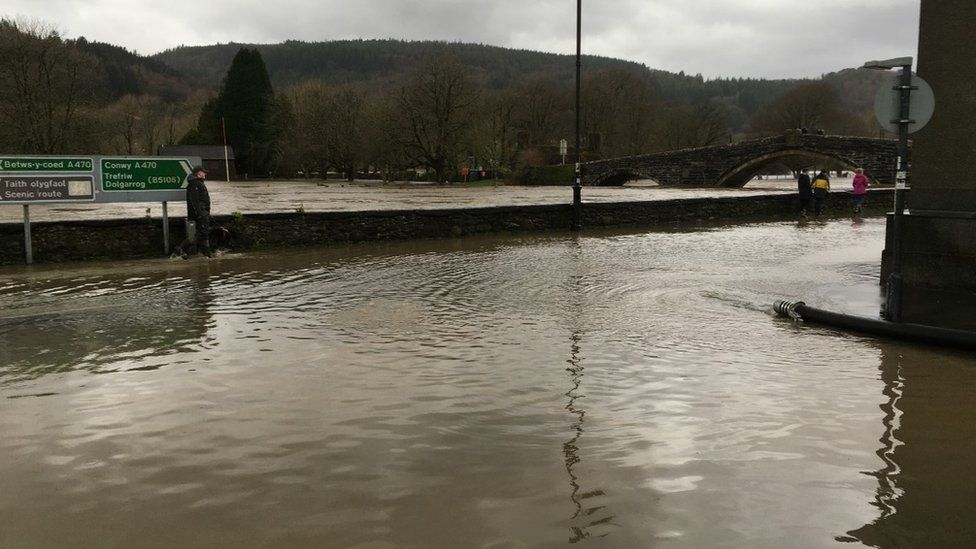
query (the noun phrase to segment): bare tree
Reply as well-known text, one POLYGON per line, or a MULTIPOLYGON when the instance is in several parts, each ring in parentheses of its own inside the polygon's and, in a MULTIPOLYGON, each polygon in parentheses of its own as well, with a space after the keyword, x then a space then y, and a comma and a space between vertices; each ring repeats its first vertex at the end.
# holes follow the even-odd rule
POLYGON ((381 172, 384 180, 389 181, 396 179, 402 170, 409 166, 410 162, 401 139, 390 129, 396 124, 397 98, 393 93, 385 93, 370 94, 366 99, 361 120, 363 141, 363 162, 381 172))
POLYGON ((365 95, 362 91, 349 86, 343 86, 332 90, 329 97, 327 112, 329 116, 329 122, 326 130, 327 140, 327 152, 333 164, 350 181, 354 179, 358 163, 362 159, 364 146, 363 141, 363 112, 365 100, 365 95))
POLYGON ((837 93, 831 85, 823 82, 816 82, 802 85, 781 96, 766 108, 756 113, 749 124, 753 131, 762 134, 779 134, 788 129, 808 128, 812 131, 820 129, 833 129, 843 117, 838 109, 837 93))
POLYGON ((454 168, 460 154, 467 146, 472 110, 480 94, 465 73, 465 69, 455 58, 448 56, 439 56, 426 63, 399 92, 397 99, 398 114, 395 128, 406 152, 413 161, 432 170, 439 181, 446 181, 448 170, 454 168))
POLYGON ((516 157, 516 136, 517 130, 516 111, 518 107, 518 97, 510 91, 501 91, 483 95, 479 107, 480 114, 475 127, 473 137, 475 154, 491 167, 493 173, 499 169, 508 170, 513 169, 516 157))
POLYGON ((361 89, 346 85, 334 86, 321 81, 309 81, 291 88, 286 92, 291 111, 291 122, 288 129, 292 163, 300 167, 307 174, 314 170, 321 170, 323 174, 327 168, 334 168, 339 171, 348 179, 353 179, 364 154, 363 123, 363 112, 366 94, 361 89))
POLYGON ((584 93, 586 98, 583 114, 583 126, 586 133, 596 132, 601 134, 603 152, 608 156, 626 156, 651 152, 655 137, 654 130, 658 107, 654 99, 654 88, 648 80, 621 70, 608 70, 586 79, 584 93))
POLYGON ((568 127, 564 122, 570 115, 568 96, 568 90, 561 89, 549 78, 539 78, 528 82, 518 88, 518 118, 521 129, 528 131, 530 139, 533 144, 546 144, 552 142, 568 133, 568 127))
POLYGON ((298 167, 306 177, 316 171, 320 171, 324 179, 328 166, 328 144, 327 129, 330 123, 328 100, 330 89, 329 85, 320 81, 310 81, 290 88, 285 94, 291 106, 292 119, 288 134, 289 138, 288 154, 290 162, 298 167))
POLYGON ((64 41, 54 27, 39 21, 1 19, 0 24, 0 126, 5 142, 15 150, 43 154, 50 154, 66 151, 72 124, 79 108, 93 88, 91 84, 96 62, 64 41))
POLYGON ((696 105, 672 105, 663 116, 660 137, 663 147, 667 150, 673 150, 718 145, 727 141, 729 137, 728 117, 720 105, 708 103, 696 105))

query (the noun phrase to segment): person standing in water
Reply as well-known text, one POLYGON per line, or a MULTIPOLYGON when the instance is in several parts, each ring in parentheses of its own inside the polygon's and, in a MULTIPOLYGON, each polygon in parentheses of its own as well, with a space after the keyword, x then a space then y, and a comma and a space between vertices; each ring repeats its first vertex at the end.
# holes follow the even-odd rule
POLYGON ((185 247, 181 245, 182 251, 181 255, 185 259, 199 252, 208 257, 212 257, 209 240, 211 203, 209 193, 205 183, 205 178, 207 174, 207 170, 201 166, 195 166, 193 170, 193 174, 189 177, 186 191, 188 236, 186 243, 195 243, 195 249, 193 254, 187 253, 185 247), (192 240, 189 236, 191 225, 194 230, 195 236, 192 240))
POLYGON ((854 213, 858 214, 862 212, 862 205, 869 186, 869 179, 863 172, 863 168, 857 168, 852 182, 854 199, 854 213))
POLYGON ((797 180, 797 187, 799 202, 799 213, 801 217, 807 217, 807 211, 812 193, 810 176, 808 168, 803 168, 797 180))
POLYGON ((812 185, 815 201, 815 212, 818 217, 823 213, 825 206, 825 201, 830 189, 829 177, 826 169, 820 171, 813 181, 812 185))

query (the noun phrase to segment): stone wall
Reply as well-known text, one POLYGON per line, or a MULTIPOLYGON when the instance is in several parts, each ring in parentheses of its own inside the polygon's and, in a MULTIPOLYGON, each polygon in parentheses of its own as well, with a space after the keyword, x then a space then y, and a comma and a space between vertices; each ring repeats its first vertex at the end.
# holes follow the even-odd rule
POLYGON ((782 136, 759 139, 728 145, 688 149, 585 163, 583 167, 583 181, 585 185, 620 185, 633 178, 653 179, 661 185, 743 187, 763 166, 792 157, 804 157, 814 169, 818 163, 827 160, 841 161, 851 167, 863 167, 868 176, 879 183, 893 183, 895 160, 897 156, 897 141, 891 140, 857 137, 811 135, 790 132, 782 136))
MULTIPOLYGON (((571 225, 572 205, 562 205, 395 211, 283 213, 216 217, 217 223, 232 230, 230 247, 237 251, 353 242, 437 238, 496 233, 523 233, 567 230, 571 225)), ((634 227, 651 227, 670 224, 728 224, 795 219, 795 197, 791 195, 764 195, 752 197, 706 198, 665 201, 612 203, 584 203, 583 228, 627 226, 634 227)), ((163 255, 162 223, 159 218, 90 221, 40 222, 32 225, 33 257, 37 263, 84 260, 158 257, 163 255)), ((18 264, 24 261, 22 224, 0 224, 0 264, 18 264)), ((871 191, 867 204, 867 215, 881 215, 890 208, 891 190, 871 191)), ((851 204, 849 193, 834 193, 828 204, 828 216, 849 216, 851 204)), ((170 235, 174 248, 184 237, 183 219, 170 219, 170 235)))

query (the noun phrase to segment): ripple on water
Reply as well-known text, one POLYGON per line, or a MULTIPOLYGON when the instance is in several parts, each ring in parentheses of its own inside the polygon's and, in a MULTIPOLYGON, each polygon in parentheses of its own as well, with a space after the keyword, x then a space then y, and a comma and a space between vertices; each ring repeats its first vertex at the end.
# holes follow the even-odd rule
POLYGON ((53 546, 89 531, 106 531, 105 545, 134 546, 147 530, 168 532, 170 545, 301 545, 450 547, 459 545, 550 546, 604 535, 611 546, 641 546, 656 538, 684 546, 776 546, 783 536, 826 539, 875 520, 876 472, 886 386, 878 370, 891 362, 885 346, 864 339, 782 321, 769 315, 771 301, 782 298, 841 304, 859 312, 872 308, 872 266, 883 242, 883 224, 870 221, 856 228, 842 222, 803 226, 787 223, 659 233, 476 239, 245 255, 208 264, 133 265, 123 274, 107 268, 0 278, 1 395, 0 440, 0 476, 16 480, 15 492, 0 491, 0 519, 20 541, 47 531, 53 546), (29 517, 59 516, 43 528, 29 517))

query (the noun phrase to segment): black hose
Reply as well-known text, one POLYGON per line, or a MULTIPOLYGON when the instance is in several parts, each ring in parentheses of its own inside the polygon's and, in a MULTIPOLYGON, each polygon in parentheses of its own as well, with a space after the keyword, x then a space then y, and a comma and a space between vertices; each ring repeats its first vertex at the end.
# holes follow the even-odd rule
POLYGON ((976 332, 908 323, 897 323, 826 311, 807 306, 803 301, 794 302, 779 300, 774 303, 774 310, 781 315, 789 317, 796 321, 809 321, 858 332, 926 343, 970 349, 976 349, 976 332))

